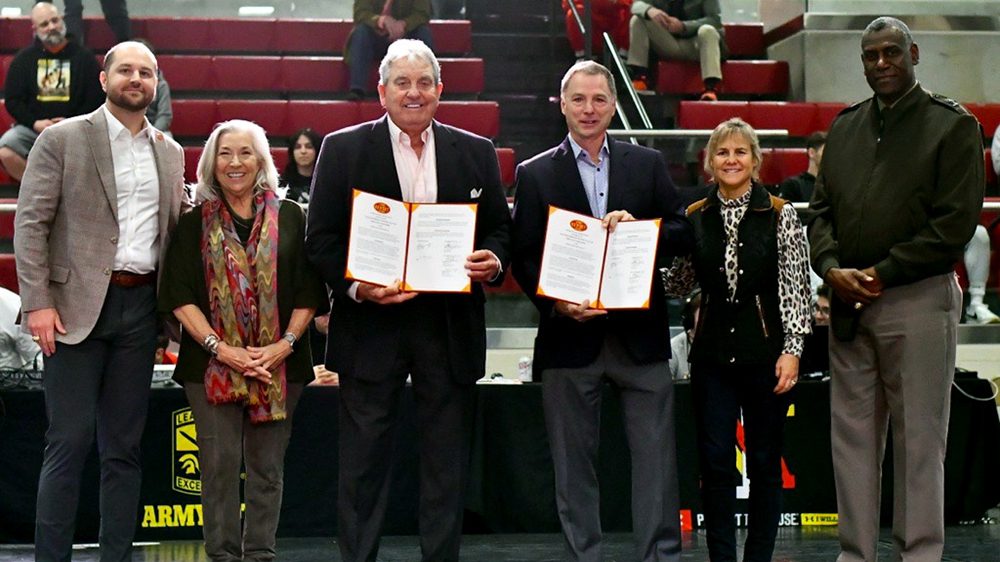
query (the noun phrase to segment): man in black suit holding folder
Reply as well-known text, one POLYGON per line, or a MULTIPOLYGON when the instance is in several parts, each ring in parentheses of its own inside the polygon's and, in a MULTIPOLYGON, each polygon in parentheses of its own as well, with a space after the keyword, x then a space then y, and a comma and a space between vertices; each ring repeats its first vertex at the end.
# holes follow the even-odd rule
POLYGON ((325 366, 340 375, 338 522, 339 547, 346 562, 375 560, 387 506, 393 435, 401 395, 407 375, 412 376, 420 434, 420 491, 419 520, 423 561, 458 561, 470 445, 475 381, 483 376, 485 367, 484 282, 500 283, 508 258, 510 216, 502 189, 495 149, 489 140, 433 121, 442 88, 439 65, 431 49, 418 40, 400 40, 392 44, 380 66, 379 96, 387 116, 329 134, 322 144, 312 186, 306 245, 307 254, 330 288, 333 299, 325 366), (379 287, 345 278, 353 188, 406 202, 478 204, 474 251, 465 263, 473 289, 467 294, 420 294, 401 290, 399 286, 379 287))
POLYGON ((687 254, 693 245, 692 233, 660 152, 611 139, 606 133, 615 110, 615 86, 610 72, 600 64, 585 60, 571 67, 561 82, 561 107, 570 135, 559 145, 521 164, 517 170, 513 239, 513 275, 540 311, 540 323, 535 344, 534 369, 542 377, 545 418, 555 470, 557 506, 570 560, 601 561, 601 533, 596 465, 602 383, 611 381, 620 392, 632 459, 633 517, 639 561, 679 561, 681 545, 672 381, 668 365, 670 353, 668 317, 662 285, 654 282, 648 309, 612 311, 591 309, 587 301, 577 305, 536 296, 549 205, 603 219, 604 225, 611 231, 619 221, 662 218, 656 266, 668 266, 673 256, 687 254))

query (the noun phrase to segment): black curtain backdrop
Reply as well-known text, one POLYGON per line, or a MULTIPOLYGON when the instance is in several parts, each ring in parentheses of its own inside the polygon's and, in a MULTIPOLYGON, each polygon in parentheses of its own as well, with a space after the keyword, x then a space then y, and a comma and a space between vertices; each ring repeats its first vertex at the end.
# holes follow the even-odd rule
MULTIPOLYGON (((540 384, 479 386, 472 470, 465 522, 467 533, 552 533, 560 531, 555 509, 552 468, 544 426, 540 384)), ((182 492, 198 485, 194 434, 181 389, 154 389, 143 444, 143 483, 141 523, 136 540, 200 539, 199 495, 182 492)), ((337 493, 337 428, 338 388, 309 386, 299 404, 287 459, 280 536, 334 536, 337 493)), ((785 457, 787 469, 783 525, 832 524, 836 510, 829 440, 829 384, 805 381, 795 389, 794 408, 786 422, 785 457)), ((946 464, 946 518, 949 523, 975 519, 1000 501, 1000 425, 994 403, 972 401, 953 389, 951 423, 946 464)), ((43 393, 38 389, 0 391, 4 415, 0 420, 0 542, 32 542, 36 490, 46 427, 43 393)), ((599 465, 603 526, 607 532, 630 530, 630 464, 616 392, 609 386, 604 395, 599 465)), ((396 441, 397 452, 385 535, 415 534, 418 479, 417 452, 419 436, 411 394, 407 388, 396 441)), ((697 459, 689 385, 677 384, 677 427, 682 516, 685 525, 698 526, 699 511, 697 459)), ((95 451, 87 465, 77 524, 79 541, 95 542, 98 530, 98 472, 95 451)), ((990 390, 985 380, 965 379, 958 384, 969 394, 988 397, 990 390)), ((885 523, 891 516, 891 486, 883 485, 885 523)), ((891 461, 886 461, 886 483, 891 483, 891 461)))

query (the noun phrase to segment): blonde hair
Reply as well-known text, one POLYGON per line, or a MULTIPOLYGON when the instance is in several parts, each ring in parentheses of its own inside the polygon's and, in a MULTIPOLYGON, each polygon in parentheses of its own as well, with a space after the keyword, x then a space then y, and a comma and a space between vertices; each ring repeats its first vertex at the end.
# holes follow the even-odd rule
POLYGON ((721 143, 733 135, 738 135, 748 142, 754 162, 752 173, 752 178, 758 181, 763 157, 758 137, 754 129, 747 123, 738 117, 734 117, 722 122, 715 128, 708 141, 704 155, 703 170, 714 180, 714 168, 712 164, 712 158, 721 143))
POLYGON ((222 135, 228 133, 247 133, 251 136, 253 148, 259 164, 253 191, 255 195, 265 191, 277 192, 278 182, 278 174, 270 150, 265 131, 262 127, 250 121, 235 119, 217 124, 207 140, 197 166, 197 181, 195 185, 195 202, 199 203, 220 199, 221 189, 215 176, 215 165, 219 141, 222 135))

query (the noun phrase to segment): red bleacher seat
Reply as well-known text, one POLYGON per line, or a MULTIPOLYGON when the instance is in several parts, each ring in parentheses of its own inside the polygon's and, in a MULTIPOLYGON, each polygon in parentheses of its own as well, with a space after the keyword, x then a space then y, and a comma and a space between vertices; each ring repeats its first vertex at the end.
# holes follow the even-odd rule
POLYGON ((14 120, 6 110, 5 105, 5 101, 2 99, 0 99, 0 135, 13 125, 14 120))
MULTIPOLYGON (((272 136, 288 136, 308 125, 322 135, 347 126, 380 117, 385 112, 377 101, 354 102, 350 101, 280 100, 208 100, 176 99, 173 102, 174 120, 170 130, 178 137, 206 137, 217 122, 229 119, 238 118, 251 120, 258 123, 272 136)), ((499 135, 499 105, 492 101, 442 101, 439 106, 436 118, 445 123, 491 138, 499 135)))
POLYGON ((13 18, 0 18, 0 51, 14 52, 31 43, 33 39, 33 34, 29 17, 28 16, 13 18))
POLYGON ((805 137, 817 130, 816 119, 816 107, 811 104, 799 104, 783 102, 756 102, 748 104, 751 116, 750 122, 754 127, 764 129, 785 129, 789 131, 789 135, 795 137, 805 137))
MULTIPOLYGON (((498 148, 496 151, 501 173, 501 180, 505 187, 513 185, 515 161, 514 151, 509 148, 498 148)), ((193 184, 196 180, 197 164, 202 151, 202 147, 192 146, 184 146, 185 180, 193 184)), ((284 167, 288 160, 287 148, 274 146, 271 150, 271 154, 279 173, 284 167)))
POLYGON ((766 58, 766 50, 762 23, 724 23, 726 47, 731 58, 766 58))
POLYGON ((720 123, 732 117, 739 117, 748 122, 752 120, 749 103, 744 101, 729 101, 707 102, 681 101, 678 112, 678 123, 680 128, 687 129, 713 129, 720 123))
POLYGON ((994 170, 990 148, 986 148, 984 152, 984 157, 986 186, 986 191, 995 193, 998 185, 998 176, 995 170, 994 170))
MULTIPOLYGON (((0 239, 9 240, 13 238, 14 232, 14 221, 15 213, 4 211, 0 213, 0 239)), ((8 200, 4 200, 4 202, 11 202, 16 203, 16 199, 12 201, 8 200)))
MULTIPOLYGON (((292 88, 284 80, 283 72, 284 62, 280 56, 227 56, 212 56, 212 65, 214 89, 226 91, 261 91, 265 92, 286 91, 292 88)), ((172 79, 166 75, 168 82, 172 79)))
POLYGON ((13 254, 4 254, 0 256, 0 286, 17 293, 19 288, 16 272, 15 258, 13 254))
POLYGON ((13 60, 13 55, 0 55, 0 91, 4 86, 10 62, 13 60))
POLYGON ((360 117, 359 103, 347 101, 314 101, 294 100, 288 102, 287 132, 280 133, 285 136, 290 136, 300 129, 309 126, 322 135, 364 121, 360 117))
POLYGON ((787 129, 792 137, 805 137, 815 131, 827 130, 833 118, 847 105, 836 103, 784 102, 758 101, 744 102, 715 102, 681 101, 679 113, 679 123, 682 128, 691 129, 711 129, 727 118, 737 116, 742 118, 754 127, 760 129, 787 129))
POLYGON ((987 139, 992 139, 998 126, 1000 126, 1000 104, 964 104, 967 109, 977 117, 983 127, 984 135, 987 139))
POLYGON ((816 106, 816 130, 828 130, 834 119, 849 104, 830 102, 819 102, 815 104, 816 106))
MULTIPOLYGON (((789 70, 787 62, 766 60, 750 61, 731 60, 723 63, 722 68, 724 94, 742 95, 783 96, 787 93, 789 82, 789 70)), ((659 62, 657 73, 656 92, 663 94, 686 95, 696 95, 704 89, 698 62, 669 60, 659 62)))
POLYGON ((764 149, 761 171, 761 181, 766 184, 778 184, 786 178, 803 173, 808 167, 808 156, 804 148, 774 148, 772 149, 764 149))
MULTIPOLYGON (((147 38, 158 52, 171 53, 190 52, 213 53, 260 52, 334 54, 342 53, 353 22, 346 19, 284 19, 133 17, 131 21, 133 36, 147 38)), ((431 20, 430 25, 437 54, 464 55, 472 50, 471 23, 464 20, 431 20)), ((30 19, 25 17, 0 19, 0 51, 13 52, 29 44, 32 39, 30 19)), ((102 18, 86 17, 84 23, 88 46, 96 52, 102 52, 114 44, 114 37, 102 18)))
MULTIPOLYGON (((760 171, 760 181, 767 185, 773 185, 781 183, 784 179, 801 173, 808 168, 808 157, 805 148, 763 148, 762 153, 763 159, 760 171)), ((698 157, 701 162, 704 157, 704 151, 700 152, 698 157)), ((703 178, 707 181, 709 176, 702 171, 703 178)))
POLYGON ((501 174, 501 182, 505 187, 509 187, 513 186, 515 178, 516 159, 514 150, 510 148, 497 148, 496 150, 501 174))
POLYGON ((287 123, 287 101, 281 100, 219 100, 216 105, 217 109, 217 117, 220 122, 235 119, 243 119, 252 121, 258 124, 271 134, 281 134, 270 132, 275 131, 285 132, 289 130, 287 123))
POLYGON ((160 56, 157 61, 160 69, 173 91, 196 90, 207 90, 214 89, 212 56, 207 55, 192 55, 188 56, 160 56))

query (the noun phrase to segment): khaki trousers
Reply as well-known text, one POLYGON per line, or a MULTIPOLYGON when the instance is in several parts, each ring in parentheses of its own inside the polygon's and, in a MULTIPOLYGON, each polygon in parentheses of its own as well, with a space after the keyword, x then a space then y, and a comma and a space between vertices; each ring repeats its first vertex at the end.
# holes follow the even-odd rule
POLYGON ((209 404, 203 383, 184 383, 184 390, 194 415, 198 441, 202 488, 203 528, 206 554, 214 562, 261 562, 275 560, 275 538, 282 500, 284 459, 292 428, 292 416, 303 391, 302 383, 288 383, 286 404, 287 418, 282 421, 252 424, 243 404, 209 404), (244 486, 245 508, 245 522, 241 524, 240 485, 241 462, 246 467, 246 480, 244 486))
POLYGON ((950 408, 950 388, 954 375, 957 335, 962 296, 953 272, 887 290, 862 312, 856 337, 848 343, 830 339, 831 377, 831 440, 839 514, 840 562, 876 562, 880 514, 881 474, 888 424, 892 421, 894 482, 893 528, 894 560, 915 561, 941 561, 944 539, 944 463, 950 408))
POLYGON ((651 47, 662 59, 699 61, 703 80, 711 78, 722 79, 720 38, 719 31, 710 25, 704 25, 699 28, 696 36, 691 38, 678 38, 654 21, 639 17, 634 15, 630 22, 630 44, 627 64, 644 68, 649 66, 649 55, 651 47))

